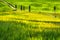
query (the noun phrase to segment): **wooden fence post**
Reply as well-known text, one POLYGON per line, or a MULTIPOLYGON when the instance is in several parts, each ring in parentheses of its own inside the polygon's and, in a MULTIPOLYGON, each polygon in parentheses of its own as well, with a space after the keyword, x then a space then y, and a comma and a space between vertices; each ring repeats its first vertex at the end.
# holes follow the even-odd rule
POLYGON ((31 6, 29 4, 29 12, 31 12, 31 6))
POLYGON ((20 7, 20 8, 22 12, 23 7, 22 9, 22 4, 20 7))
POLYGON ((56 18, 56 6, 54 6, 54 10, 55 16, 56 18))

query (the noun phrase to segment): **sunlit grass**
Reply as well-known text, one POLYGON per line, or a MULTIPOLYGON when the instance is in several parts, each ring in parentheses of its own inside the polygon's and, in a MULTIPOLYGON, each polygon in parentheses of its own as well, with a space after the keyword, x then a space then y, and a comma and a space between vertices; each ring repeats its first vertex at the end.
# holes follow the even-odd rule
POLYGON ((44 27, 42 26, 47 27, 51 28, 50 27, 52 28, 55 27, 60 27, 57 25, 53 24, 54 21, 55 22, 60 22, 60 19, 57 17, 58 18, 54 17, 54 15, 53 15, 52 14, 48 15, 44 15, 39 13, 40 14, 36 13, 32 13, 21 11, 23 12, 18 11, 14 12, 12 12, 8 13, 10 12, 5 13, 9 15, 4 15, 6 14, 2 15, 3 12, 1 13, 0 18, 1 21, 15 21, 20 22, 21 21, 26 23, 39 24, 37 25, 44 27), (50 21, 48 22, 46 23, 45 21, 50 21), (52 23, 49 23, 51 20, 52 23), (51 16, 50 15, 52 15, 53 16, 51 16))
MULTIPOLYGON (((54 13, 53 7, 55 5, 57 6, 55 3, 32 3, 32 2, 27 2, 26 4, 25 2, 21 2, 22 3, 18 2, 18 3, 14 3, 18 5, 19 8, 19 5, 24 5, 26 8, 28 5, 31 5, 32 8, 31 8, 31 12, 29 12, 25 10, 25 11, 22 11, 18 8, 18 10, 17 11, 11 11, 12 9, 10 11, 8 10, 8 12, 7 11, 4 11, 7 8, 7 6, 5 6, 6 8, 3 8, 3 9, 1 7, 2 11, 0 12, 0 40, 60 40, 60 14, 59 13, 56 13, 56 14, 54 13), (51 5, 51 4, 53 4, 51 5), (44 11, 46 11, 44 12, 44 11), (47 12, 47 11, 49 11, 47 12), (55 17, 55 16, 57 16, 55 17)), ((58 5, 58 8, 59 8, 59 5, 58 5)), ((58 9, 57 10, 58 11, 58 9)), ((9 8, 8 8, 9 9, 9 8)), ((59 10, 60 10, 60 9, 59 10)))

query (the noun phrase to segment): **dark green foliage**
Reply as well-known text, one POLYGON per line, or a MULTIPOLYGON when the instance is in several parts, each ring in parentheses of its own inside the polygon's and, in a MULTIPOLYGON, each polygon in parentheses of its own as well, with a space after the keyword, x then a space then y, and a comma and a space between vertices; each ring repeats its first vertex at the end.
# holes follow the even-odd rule
POLYGON ((23 26, 23 22, 22 25, 21 24, 18 24, 14 22, 12 23, 12 22, 0 22, 0 39, 2 39, 2 40, 24 40, 28 38, 24 38, 25 37, 25 31, 24 28, 23 28, 24 26, 23 26), (24 39, 23 39, 24 38, 24 39))
POLYGON ((4 6, 1 2, 0 5, 0 7, 3 7, 4 6))
POLYGON ((43 40, 49 40, 47 39, 53 40, 54 37, 55 40, 59 40, 58 39, 60 36, 59 29, 55 30, 57 29, 52 29, 54 30, 50 29, 45 29, 41 32, 37 31, 33 31, 32 29, 37 29, 33 27, 38 27, 36 26, 35 26, 21 22, 19 22, 19 23, 14 21, 10 22, 9 21, 5 22, 6 21, 0 21, 0 40, 28 40, 28 38, 33 38, 31 37, 39 38, 39 40, 41 36, 43 40), (30 28, 32 30, 27 30, 30 28), (57 30, 58 30, 58 31, 57 32, 57 30))

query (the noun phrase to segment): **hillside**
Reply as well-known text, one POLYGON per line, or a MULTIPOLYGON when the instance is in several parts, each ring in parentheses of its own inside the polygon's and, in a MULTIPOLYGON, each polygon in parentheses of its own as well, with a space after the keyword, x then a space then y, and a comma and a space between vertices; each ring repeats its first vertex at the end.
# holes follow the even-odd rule
MULTIPOLYGON (((58 2, 57 1, 59 1, 59 0, 56 1, 56 0, 53 0, 53 1, 49 0, 48 1, 47 0, 40 0, 40 3, 39 0, 36 0, 36 2, 30 2, 31 1, 25 0, 24 2, 23 0, 17 0, 17 1, 16 0, 13 1, 12 0, 6 0, 9 3, 13 5, 17 5, 17 9, 20 10, 20 7, 22 5, 22 6, 25 6, 25 10, 28 10, 28 7, 30 5, 31 6, 31 10, 32 12, 59 12, 60 11, 60 3, 58 2), (56 6, 56 11, 54 11, 54 6, 56 6)), ((0 2, 0 11, 11 11, 11 10, 14 10, 8 6, 7 4, 0 2), (6 10, 5 10, 6 9, 6 10)), ((34 0, 35 1, 35 0, 34 0)))
MULTIPOLYGON (((14 2, 59 2, 60 0, 14 0, 14 2)), ((8 0, 6 1, 11 1, 12 3, 12 0, 8 0)))
MULTIPOLYGON (((44 40, 44 39, 47 40, 45 39, 51 40, 52 39, 53 40, 54 37, 54 40, 60 40, 60 31, 59 33, 60 29, 60 19, 58 15, 58 14, 54 16, 54 14, 49 14, 48 16, 48 13, 32 13, 34 12, 31 13, 23 11, 18 11, 20 10, 17 11, 13 12, 15 11, 5 12, 0 12, 0 34, 1 32, 0 36, 1 35, 0 39, 2 40, 41 40, 39 39, 44 40), (55 17, 56 16, 58 17, 55 17), (52 36, 52 37, 51 38, 51 36, 52 36), (47 38, 46 39, 46 37, 47 37, 47 38), (25 39, 23 39, 23 38, 24 38, 25 39)), ((59 13, 59 15, 60 15, 60 14, 59 13)))
POLYGON ((0 1, 0 40, 60 40, 60 2, 59 4, 60 0, 6 0, 3 2, 0 1), (25 9, 21 10, 21 4, 24 8, 25 6, 25 9), (16 10, 12 9, 15 8, 15 4, 17 6, 16 10), (31 7, 29 12, 29 5, 31 7), (54 7, 56 7, 55 9, 54 11, 54 7))

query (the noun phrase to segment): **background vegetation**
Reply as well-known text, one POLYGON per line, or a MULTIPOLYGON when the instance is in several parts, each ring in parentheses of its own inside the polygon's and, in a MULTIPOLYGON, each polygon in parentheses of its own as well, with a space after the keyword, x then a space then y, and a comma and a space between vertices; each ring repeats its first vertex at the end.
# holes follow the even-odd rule
MULTIPOLYGON (((25 6, 25 7, 28 12, 28 7, 30 4, 31 8, 31 11, 34 12, 54 12, 54 6, 56 6, 56 12, 59 12, 60 10, 60 5, 59 0, 12 0, 14 1, 10 0, 5 0, 8 2, 12 4, 13 5, 17 5, 18 6, 17 10, 18 8, 19 10, 21 5, 25 6)), ((4 9, 6 9, 5 12, 7 10, 8 12, 9 8, 11 11, 11 8, 8 7, 7 4, 2 3, 0 2, 1 7, 0 8, 1 10, 0 11, 4 11, 4 9), (3 6, 4 4, 4 8, 3 6)))

